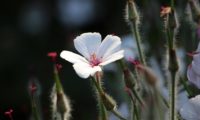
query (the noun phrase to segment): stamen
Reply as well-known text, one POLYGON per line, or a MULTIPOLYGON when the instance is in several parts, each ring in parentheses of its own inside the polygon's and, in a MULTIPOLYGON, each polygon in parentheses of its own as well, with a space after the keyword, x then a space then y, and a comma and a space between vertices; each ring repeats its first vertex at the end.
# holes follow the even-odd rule
POLYGON ((100 60, 98 60, 95 53, 93 53, 90 58, 90 64, 92 67, 97 66, 100 62, 101 64, 100 60))

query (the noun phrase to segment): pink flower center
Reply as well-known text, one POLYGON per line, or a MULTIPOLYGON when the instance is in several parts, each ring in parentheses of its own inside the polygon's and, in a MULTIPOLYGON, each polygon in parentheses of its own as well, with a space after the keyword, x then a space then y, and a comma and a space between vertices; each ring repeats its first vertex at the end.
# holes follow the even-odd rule
POLYGON ((97 58, 95 53, 91 55, 90 58, 90 64, 92 67, 97 66, 102 62, 97 58))

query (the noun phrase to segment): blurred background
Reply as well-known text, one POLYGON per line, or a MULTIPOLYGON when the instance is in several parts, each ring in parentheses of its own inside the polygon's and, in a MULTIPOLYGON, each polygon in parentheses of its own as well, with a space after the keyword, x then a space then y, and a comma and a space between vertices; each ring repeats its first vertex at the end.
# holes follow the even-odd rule
MULTIPOLYGON (((47 56, 48 51, 49 52, 55 51, 59 53, 63 50, 68 50, 76 52, 73 45, 73 39, 78 35, 85 32, 100 32, 103 38, 108 34, 114 34, 126 39, 131 33, 128 25, 125 20, 125 12, 126 0, 2 0, 0 6, 0 89, 0 120, 9 120, 4 114, 5 111, 11 108, 15 111, 13 113, 14 120, 26 120, 30 119, 31 113, 30 96, 28 90, 28 85, 30 81, 34 80, 40 85, 39 90, 42 111, 44 120, 48 120, 50 116, 49 106, 49 97, 54 82, 53 77, 53 65, 51 61, 47 56)), ((60 58, 57 61, 62 64, 63 68, 60 72, 60 76, 66 93, 71 100, 73 108, 72 116, 72 120, 96 120, 97 113, 96 102, 91 85, 89 80, 80 79, 75 73, 71 64, 60 58)), ((169 0, 135 0, 141 13, 141 34, 143 42, 148 45, 148 49, 151 49, 146 54, 150 57, 153 53, 158 61, 159 61, 165 51, 165 42, 163 34, 163 25, 162 20, 160 17, 160 7, 165 6, 169 4, 169 0)), ((182 24, 183 24, 180 29, 177 40, 179 46, 184 46, 187 51, 192 51, 196 44, 191 45, 189 39, 193 36, 188 22, 184 20, 186 4, 187 0, 176 0, 176 5, 180 16, 179 17, 182 24)), ((123 100, 118 91, 124 88, 119 86, 121 83, 121 77, 117 77, 115 72, 108 70, 108 74, 105 75, 110 79, 105 81, 106 90, 116 99, 119 105, 123 100)))

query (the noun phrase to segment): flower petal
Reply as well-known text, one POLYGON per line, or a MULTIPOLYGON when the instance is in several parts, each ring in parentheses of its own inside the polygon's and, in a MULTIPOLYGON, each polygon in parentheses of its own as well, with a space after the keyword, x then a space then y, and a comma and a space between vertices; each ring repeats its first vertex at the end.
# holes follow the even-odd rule
POLYGON ((200 42, 199 42, 197 50, 197 52, 200 52, 200 42))
POLYGON ((102 59, 103 59, 116 52, 120 50, 121 48, 121 39, 119 37, 111 35, 107 35, 106 37, 101 44, 98 50, 97 51, 97 58, 102 59))
POLYGON ((98 66, 92 67, 88 64, 84 63, 77 63, 73 65, 73 69, 74 68, 76 73, 77 73, 79 77, 86 79, 87 78, 91 75, 92 76, 98 71, 102 71, 101 67, 98 66))
POLYGON ((183 119, 184 118, 186 120, 199 120, 197 115, 196 115, 195 111, 190 102, 186 102, 182 107, 180 110, 180 113, 183 119))
POLYGON ((98 64, 101 65, 103 66, 113 62, 120 59, 124 57, 124 50, 121 50, 111 55, 104 59, 102 63, 98 64))
POLYGON ((180 113, 182 117, 186 120, 200 120, 199 116, 200 106, 200 95, 199 95, 195 97, 190 99, 188 102, 186 102, 180 110, 180 113))
POLYGON ((83 62, 88 63, 88 61, 83 57, 75 53, 68 51, 62 51, 60 55, 61 57, 62 58, 74 64, 74 63, 83 62))
POLYGON ((200 76, 200 66, 199 68, 200 64, 200 54, 197 54, 193 56, 192 67, 193 71, 200 76))
POLYGON ((101 35, 98 33, 84 33, 80 35, 81 36, 76 37, 75 41, 74 39, 74 44, 77 51, 87 58, 88 60, 90 59, 90 55, 94 54, 96 50, 97 50, 101 43, 101 35))
POLYGON ((200 76, 199 76, 193 71, 192 66, 189 66, 187 70, 187 74, 188 80, 200 89, 200 76))

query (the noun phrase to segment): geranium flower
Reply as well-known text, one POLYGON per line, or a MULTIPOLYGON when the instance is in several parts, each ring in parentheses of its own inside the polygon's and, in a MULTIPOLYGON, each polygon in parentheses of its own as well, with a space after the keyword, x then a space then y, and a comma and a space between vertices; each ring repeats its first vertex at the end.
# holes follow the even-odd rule
POLYGON ((200 115, 199 117, 200 113, 200 95, 197 95, 197 96, 188 100, 181 108, 179 112, 180 112, 181 116, 184 120, 200 120, 200 115))
POLYGON ((188 80, 200 89, 200 66, 199 68, 200 64, 200 52, 199 54, 200 50, 200 44, 199 42, 198 49, 191 55, 193 56, 193 60, 191 64, 189 66, 187 70, 187 74, 188 80))
POLYGON ((68 51, 62 51, 60 55, 62 58, 72 63, 73 63, 73 67, 78 75, 82 78, 87 78, 91 75, 92 76, 98 71, 102 71, 102 66, 104 66, 110 63, 120 59, 123 58, 124 54, 123 55, 124 51, 121 48, 121 41, 119 37, 111 35, 107 35, 105 39, 101 42, 101 35, 98 33, 83 33, 74 40, 74 45, 76 49, 79 53, 83 55, 83 57, 75 53, 68 51))

